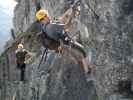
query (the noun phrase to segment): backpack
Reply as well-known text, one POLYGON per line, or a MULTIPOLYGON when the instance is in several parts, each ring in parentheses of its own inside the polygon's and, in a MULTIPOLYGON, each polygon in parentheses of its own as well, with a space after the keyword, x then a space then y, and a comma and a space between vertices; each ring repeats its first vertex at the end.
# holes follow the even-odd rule
POLYGON ((37 38, 38 41, 41 42, 44 47, 49 49, 52 50, 58 50, 58 48, 60 45, 60 44, 59 38, 61 38, 60 33, 61 32, 62 32, 64 28, 63 27, 61 24, 61 28, 60 30, 58 24, 56 28, 54 28, 53 32, 50 28, 54 27, 52 26, 57 24, 54 24, 50 25, 52 24, 47 24, 41 25, 38 23, 37 22, 38 25, 36 25, 40 28, 41 26, 42 28, 41 32, 39 32, 36 34, 37 38))

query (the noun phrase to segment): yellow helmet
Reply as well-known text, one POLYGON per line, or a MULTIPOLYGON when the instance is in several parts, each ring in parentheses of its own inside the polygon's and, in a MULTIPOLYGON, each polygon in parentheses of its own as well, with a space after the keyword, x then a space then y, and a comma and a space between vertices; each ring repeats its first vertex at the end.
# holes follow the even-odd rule
POLYGON ((48 14, 47 10, 43 9, 39 10, 36 14, 36 17, 37 21, 45 20, 45 19, 48 15, 48 14))
POLYGON ((20 48, 24 48, 23 44, 19 43, 21 44, 18 44, 17 48, 19 49, 20 48))

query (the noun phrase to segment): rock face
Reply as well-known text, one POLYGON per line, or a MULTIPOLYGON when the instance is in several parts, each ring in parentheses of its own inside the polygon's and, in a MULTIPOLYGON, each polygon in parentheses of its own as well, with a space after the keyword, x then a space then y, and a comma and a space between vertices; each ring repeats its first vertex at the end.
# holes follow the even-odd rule
POLYGON ((40 99, 38 100, 86 100, 90 99, 95 100, 97 99, 97 97, 94 84, 91 82, 87 83, 85 78, 83 72, 81 71, 79 66, 74 64, 73 62, 66 57, 62 57, 54 54, 55 55, 50 55, 48 60, 47 61, 45 67, 44 65, 40 66, 39 73, 38 75, 41 77, 35 77, 33 79, 33 84, 36 85, 38 84, 40 87, 41 94, 40 95, 40 99), (36 81, 34 81, 38 79, 39 78, 40 82, 36 81), (54 60, 50 59, 53 58, 54 60), (51 61, 52 63, 49 62, 51 61), (35 82, 37 83, 34 83, 35 82))
MULTIPOLYGON (((73 24, 71 27, 71 32, 76 34, 76 32, 80 33, 81 42, 85 45, 86 49, 88 52, 88 61, 92 67, 93 75, 96 81, 92 83, 87 83, 83 74, 78 65, 73 64, 67 57, 63 57, 55 59, 52 54, 49 58, 50 61, 46 61, 46 63, 41 65, 39 69, 36 67, 39 62, 39 58, 35 60, 35 62, 27 68, 27 73, 28 73, 27 77, 28 81, 26 90, 27 89, 28 93, 24 100, 97 100, 97 94, 100 100, 129 100, 133 95, 133 86, 132 82, 133 70, 132 66, 133 64, 133 34, 132 36, 133 26, 132 22, 133 20, 133 0, 81 0, 80 5, 80 16, 73 19, 73 24)), ((65 10, 69 8, 69 2, 74 0, 17 0, 18 4, 15 10, 14 23, 15 31, 17 32, 21 31, 24 32, 31 24, 35 19, 35 12, 40 6, 48 10, 51 16, 58 16, 62 15, 65 10)), ((22 100, 21 98, 17 100, 22 100)))
MULTIPOLYGON (((99 18, 93 13, 92 12, 92 10, 90 11, 93 14, 92 18, 90 23, 86 21, 83 20, 87 20, 89 16, 88 13, 87 15, 83 15, 81 18, 84 23, 88 28, 89 30, 91 27, 92 32, 90 32, 90 42, 89 42, 92 53, 92 62, 91 60, 92 65, 95 70, 95 74, 97 82, 98 88, 97 90, 99 95, 105 99, 106 97, 108 98, 111 94, 115 94, 116 91, 121 91, 121 93, 129 93, 130 90, 131 92, 131 88, 121 90, 121 88, 127 88, 119 83, 124 84, 129 81, 129 79, 131 84, 132 76, 132 42, 131 31, 132 23, 131 25, 132 17, 132 7, 129 5, 133 3, 132 2, 131 0, 127 0, 127 1, 122 0, 121 2, 117 0, 99 0, 101 1, 96 0, 93 2, 85 0, 81 1, 87 4, 87 5, 91 4, 90 5, 95 12, 99 17, 99 18), (102 78, 104 80, 101 80, 101 76, 102 78), (86 16, 86 18, 83 17, 86 16)), ((84 11, 83 13, 86 11, 87 13, 87 9, 85 10, 85 7, 83 7, 84 11)))
POLYGON ((87 82, 83 72, 80 68, 79 65, 73 63, 68 57, 64 56, 64 57, 60 55, 51 53, 45 63, 44 60, 39 68, 38 69, 38 64, 40 60, 40 58, 30 66, 28 66, 27 71, 27 79, 25 83, 25 84, 15 81, 17 82, 5 82, 7 83, 6 86, 7 95, 6 100, 8 100, 14 97, 17 99, 15 100, 89 100, 89 99, 93 100, 97 100, 97 96, 94 83, 92 82, 94 81, 87 82))

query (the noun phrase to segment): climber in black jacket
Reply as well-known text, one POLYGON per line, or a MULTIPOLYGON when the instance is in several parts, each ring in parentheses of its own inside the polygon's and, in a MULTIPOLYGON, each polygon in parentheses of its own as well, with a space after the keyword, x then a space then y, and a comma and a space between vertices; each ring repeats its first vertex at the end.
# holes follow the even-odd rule
POLYGON ((60 16, 60 20, 59 23, 52 23, 52 21, 47 11, 43 9, 39 10, 36 14, 37 26, 42 30, 41 32, 37 34, 38 40, 39 41, 40 39, 40 41, 43 45, 46 48, 57 51, 58 52, 66 51, 70 53, 71 53, 76 60, 81 66, 81 67, 84 71, 85 73, 89 73, 90 75, 91 69, 88 65, 86 59, 86 54, 84 50, 83 51, 84 47, 82 45, 75 41, 71 41, 73 40, 68 36, 69 32, 67 30, 67 26, 68 28, 71 23, 72 18, 71 17, 72 13, 72 9, 69 9, 61 18, 60 16), (67 46, 73 45, 73 44, 82 49, 81 51, 82 55, 83 56, 79 55, 76 55, 74 52, 67 48, 64 48, 63 44, 64 45, 69 45, 67 46))
POLYGON ((30 58, 31 57, 31 53, 30 53, 25 49, 24 48, 23 44, 19 43, 17 46, 17 48, 15 52, 16 54, 16 60, 17 68, 20 69, 21 72, 20 77, 20 81, 25 81, 25 69, 26 67, 25 60, 30 58))

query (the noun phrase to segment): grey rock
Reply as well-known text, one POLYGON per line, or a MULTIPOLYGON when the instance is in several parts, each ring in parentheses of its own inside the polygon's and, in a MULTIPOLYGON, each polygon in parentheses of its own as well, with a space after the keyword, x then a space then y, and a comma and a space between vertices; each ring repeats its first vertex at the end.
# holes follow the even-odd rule
MULTIPOLYGON (((80 71, 79 66, 72 63, 67 57, 59 58, 55 59, 51 54, 44 65, 44 61, 38 70, 37 68, 40 58, 40 56, 36 58, 35 62, 27 68, 27 74, 28 84, 27 88, 28 93, 28 97, 25 97, 29 100, 35 100, 39 98, 38 100, 44 100, 42 99, 51 100, 96 100, 97 98, 96 96, 97 94, 100 100, 129 100, 132 96, 133 87, 132 83, 125 86, 119 84, 122 82, 122 84, 126 84, 132 79, 133 73, 133 67, 132 69, 133 61, 132 59, 133 55, 133 37, 132 33, 133 29, 133 22, 132 24, 133 18, 133 0, 81 0, 81 11, 80 16, 73 19, 73 24, 71 27, 71 31, 74 35, 74 33, 79 32, 80 36, 75 38, 81 37, 81 41, 85 46, 88 53, 88 61, 92 69, 93 75, 96 81, 92 84, 93 83, 87 83, 82 72, 80 71), (126 92, 129 95, 125 98, 120 98, 125 95, 126 92), (58 63, 61 61, 62 65, 58 63), (125 89, 126 86, 129 89, 125 89)), ((24 31, 28 30, 27 29, 35 19, 34 15, 35 15, 37 5, 39 5, 43 8, 47 9, 52 17, 59 16, 63 14, 65 10, 69 7, 67 0, 17 0, 18 4, 14 12, 14 24, 15 32, 24 31)), ((11 76, 19 76, 15 72, 11 76)), ((12 64, 11 70, 15 69, 12 64)), ((17 79, 16 77, 13 79, 17 79)))

